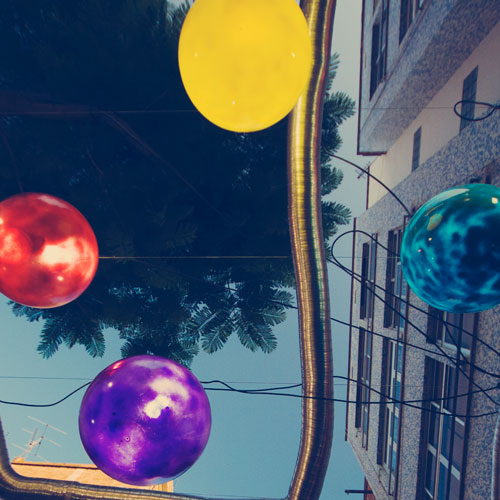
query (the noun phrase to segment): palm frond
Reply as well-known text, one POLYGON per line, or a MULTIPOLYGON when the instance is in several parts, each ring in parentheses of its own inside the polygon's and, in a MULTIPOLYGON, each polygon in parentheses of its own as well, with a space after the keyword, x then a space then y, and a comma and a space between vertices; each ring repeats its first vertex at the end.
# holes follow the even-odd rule
POLYGON ((238 337, 242 345, 254 352, 259 349, 266 353, 272 352, 277 347, 277 341, 269 325, 257 325, 254 323, 248 323, 245 325, 238 325, 237 329, 236 329, 238 337))
POLYGON ((47 359, 54 355, 63 341, 65 336, 65 322, 60 320, 62 318, 50 318, 45 323, 41 332, 39 344, 36 350, 46 359, 47 359))
POLYGON ((340 58, 339 54, 335 52, 331 55, 328 67, 327 78, 327 82, 325 92, 327 96, 330 94, 334 78, 336 77, 337 72, 340 62, 340 58))
POLYGON ((269 325, 274 326, 282 322, 286 319, 286 312, 283 307, 284 306, 279 306, 271 308, 267 308, 262 312, 261 316, 265 323, 265 324, 269 325))
POLYGON ((12 310, 15 316, 20 317, 24 315, 29 322, 39 321, 37 320, 43 319, 44 315, 44 310, 40 309, 32 308, 9 300, 9 305, 12 305, 12 310))
POLYGON ((85 343, 85 347, 88 354, 93 357, 102 357, 105 351, 105 339, 102 331, 100 330, 95 331, 85 343))
POLYGON ((344 176, 343 172, 339 168, 328 165, 322 165, 321 170, 321 194, 325 195, 338 188, 342 181, 344 176))

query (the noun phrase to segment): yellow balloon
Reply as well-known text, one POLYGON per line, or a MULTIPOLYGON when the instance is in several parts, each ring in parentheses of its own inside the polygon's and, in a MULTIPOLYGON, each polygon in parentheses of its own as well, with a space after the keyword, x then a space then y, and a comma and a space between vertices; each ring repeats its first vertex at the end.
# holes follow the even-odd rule
POLYGON ((312 62, 312 50, 307 23, 301 10, 294 0, 196 0, 186 17, 181 32, 178 51, 180 72, 185 89, 196 108, 210 121, 222 128, 238 132, 249 132, 264 129, 276 123, 291 111, 305 88, 310 74, 312 62))

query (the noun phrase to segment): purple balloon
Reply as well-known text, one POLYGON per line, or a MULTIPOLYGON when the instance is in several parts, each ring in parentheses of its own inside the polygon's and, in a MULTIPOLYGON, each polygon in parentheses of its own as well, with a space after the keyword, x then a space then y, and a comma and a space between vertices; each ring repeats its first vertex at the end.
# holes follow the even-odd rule
POLYGON ((115 362, 100 373, 85 392, 80 409, 79 427, 82 443, 91 460, 105 473, 116 480, 133 485, 147 485, 160 484, 181 475, 199 458, 207 443, 211 426, 211 413, 208 399, 202 386, 190 371, 173 361, 158 356, 142 355, 115 362))

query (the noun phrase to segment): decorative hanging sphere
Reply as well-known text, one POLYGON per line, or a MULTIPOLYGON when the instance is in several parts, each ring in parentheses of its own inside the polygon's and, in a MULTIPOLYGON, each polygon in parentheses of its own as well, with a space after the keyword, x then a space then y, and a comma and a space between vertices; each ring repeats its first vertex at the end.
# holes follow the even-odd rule
POLYGON ((401 262, 404 275, 413 292, 427 303, 440 310, 459 313, 469 313, 481 311, 491 308, 500 303, 500 187, 484 184, 470 184, 449 189, 432 198, 417 211, 410 221, 404 233, 401 250, 401 262))
POLYGON ((310 74, 312 63, 312 47, 307 24, 301 9, 294 0, 196 0, 186 17, 181 32, 178 51, 180 72, 185 89, 195 107, 210 121, 222 128, 238 132, 252 132, 272 126, 289 113, 304 90, 310 74))
POLYGON ((10 299, 21 304, 37 308, 50 308, 67 304, 81 295, 90 284, 96 272, 98 261, 98 248, 95 236, 85 217, 74 207, 63 200, 47 194, 33 193, 25 193, 13 196, 0 203, 0 291, 10 299))
POLYGON ((90 458, 100 469, 111 477, 122 482, 135 485, 149 485, 160 484, 185 472, 200 456, 208 440, 211 426, 211 413, 208 399, 202 386, 190 371, 173 361, 157 356, 141 355, 115 362, 100 373, 86 391, 80 408, 79 423, 80 434, 83 445, 90 458))

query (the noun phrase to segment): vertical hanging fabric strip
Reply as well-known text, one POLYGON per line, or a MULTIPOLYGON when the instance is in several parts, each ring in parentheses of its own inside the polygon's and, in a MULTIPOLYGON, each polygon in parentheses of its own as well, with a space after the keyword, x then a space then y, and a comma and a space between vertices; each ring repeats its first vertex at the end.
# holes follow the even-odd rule
MULTIPOLYGON (((289 118, 287 154, 288 158, 288 176, 289 220, 298 296, 300 348, 303 388, 303 395, 333 398, 333 376, 328 284, 321 216, 320 151, 322 115, 336 0, 302 0, 301 5, 308 23, 313 49, 313 66, 310 81, 289 118)), ((288 495, 288 500, 312 500, 319 499, 330 456, 333 431, 333 402, 319 399, 304 399, 302 405, 302 432, 298 458, 288 495)))

